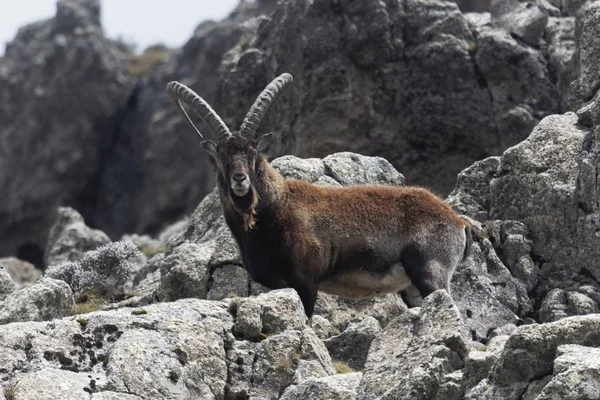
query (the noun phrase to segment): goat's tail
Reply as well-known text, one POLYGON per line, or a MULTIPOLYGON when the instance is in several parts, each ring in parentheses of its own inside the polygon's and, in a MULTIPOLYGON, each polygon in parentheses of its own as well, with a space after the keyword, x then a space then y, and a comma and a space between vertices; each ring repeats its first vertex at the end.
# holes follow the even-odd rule
POLYGON ((465 221, 465 228, 464 226, 465 234, 465 239, 466 239, 463 257, 462 261, 463 261, 468 258, 471 253, 471 250, 473 242, 473 229, 471 224, 469 220, 463 218, 465 221))

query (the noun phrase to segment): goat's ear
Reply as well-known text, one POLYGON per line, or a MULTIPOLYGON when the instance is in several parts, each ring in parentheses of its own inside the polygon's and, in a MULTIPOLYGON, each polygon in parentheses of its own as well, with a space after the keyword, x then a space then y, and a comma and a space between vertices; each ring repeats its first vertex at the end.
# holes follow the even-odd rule
POLYGON ((255 146, 258 151, 263 152, 266 147, 270 139, 273 135, 273 133, 266 133, 262 135, 255 141, 255 146))
POLYGON ((203 150, 213 157, 216 157, 216 145, 213 141, 209 140, 205 140, 201 142, 201 147, 202 145, 203 150))

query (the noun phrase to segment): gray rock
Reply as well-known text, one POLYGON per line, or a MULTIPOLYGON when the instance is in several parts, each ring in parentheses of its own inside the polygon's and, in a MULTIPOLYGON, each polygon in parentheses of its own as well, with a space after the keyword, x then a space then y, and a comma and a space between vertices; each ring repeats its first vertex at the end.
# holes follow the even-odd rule
POLYGON ((572 84, 569 98, 569 102, 572 109, 579 109, 583 104, 591 99, 600 87, 600 81, 598 65, 600 65, 600 4, 596 2, 592 2, 589 6, 585 8, 577 22, 577 47, 575 55, 575 79, 572 84))
POLYGON ((507 335, 500 335, 494 337, 485 345, 482 344, 477 346, 469 352, 468 356, 465 362, 465 378, 464 385, 467 390, 475 386, 487 377, 498 359, 509 336, 507 335))
POLYGON ((285 177, 289 179, 298 179, 309 182, 314 182, 316 181, 325 174, 325 167, 323 159, 313 158, 304 159, 289 155, 286 156, 282 156, 272 161, 272 166, 285 177))
POLYGON ((489 333, 488 338, 492 339, 493 338, 499 336, 508 336, 514 332, 517 328, 518 327, 514 324, 507 324, 505 325, 494 329, 489 333))
POLYGON ((13 293, 17 288, 16 284, 2 263, 0 263, 0 302, 2 302, 5 298, 13 293))
POLYGON ((17 286, 17 288, 21 288, 29 286, 35 283, 39 278, 41 274, 41 270, 35 268, 34 264, 12 257, 0 258, 0 265, 4 266, 5 271, 8 273, 17 286))
POLYGON ((577 204, 579 194, 577 189, 580 179, 579 157, 585 133, 577 123, 577 117, 573 112, 561 116, 557 115, 545 118, 534 130, 528 139, 506 151, 501 158, 501 164, 498 175, 491 181, 491 214, 493 218, 505 220, 519 220, 527 226, 533 238, 532 251, 544 260, 565 266, 572 272, 586 267, 594 276, 600 277, 600 271, 588 262, 594 258, 599 249, 598 240, 591 232, 594 221, 593 209, 589 209, 590 215, 578 215, 577 204))
POLYGON ((486 338, 490 330, 511 323, 518 322, 520 314, 531 311, 531 305, 524 285, 512 276, 510 270, 501 262, 488 239, 484 239, 480 242, 475 242, 472 247, 471 256, 458 265, 451 282, 452 296, 463 316, 465 322, 478 340, 486 338))
POLYGON ((582 108, 577 111, 578 118, 578 122, 588 127, 594 127, 600 125, 600 89, 595 95, 592 100, 584 104, 582 108))
POLYGON ((358 323, 351 323, 345 331, 338 335, 325 340, 324 343, 331 356, 334 360, 343 362, 354 370, 362 370, 364 366, 371 344, 373 340, 381 330, 379 323, 375 318, 368 316, 358 323))
POLYGON ((334 370, 329 356, 324 346, 309 327, 302 330, 285 330, 277 334, 273 335, 258 343, 254 343, 246 341, 237 341, 229 354, 229 367, 230 384, 226 398, 237 398, 250 396, 250 398, 277 398, 290 384, 299 384, 311 378, 319 378, 334 374, 334 370))
POLYGON ((600 307, 597 302, 593 300, 585 294, 574 291, 566 291, 556 287, 546 294, 542 302, 539 312, 540 322, 552 322, 568 316, 583 315, 600 312, 600 307))
POLYGON ((531 291, 538 285, 538 269, 531 256, 531 247, 532 241, 528 238, 529 232, 527 228, 523 223, 516 221, 503 221, 501 228, 500 236, 501 243, 500 247, 501 257, 513 276, 523 283, 527 292, 531 291))
POLYGON ((538 45, 548 22, 548 16, 540 2, 536 1, 527 3, 523 3, 517 0, 491 1, 491 7, 490 11, 492 15, 494 23, 506 30, 511 34, 531 45, 538 45))
POLYGON ((86 226, 82 216, 75 210, 69 207, 58 207, 56 219, 49 232, 46 246, 45 257, 45 266, 55 265, 67 262, 79 261, 85 252, 93 250, 112 241, 103 231, 92 229, 86 226))
MULTIPOLYGON (((90 213, 100 228, 113 237, 132 232, 148 232, 156 235, 167 224, 179 219, 183 214, 192 212, 199 202, 214 186, 214 170, 207 155, 202 151, 197 135, 193 133, 163 92, 167 81, 178 80, 195 90, 212 105, 220 86, 218 77, 221 63, 227 51, 235 47, 248 46, 249 39, 255 32, 262 16, 273 9, 268 1, 242 2, 224 21, 206 21, 199 24, 185 45, 168 58, 156 70, 140 79, 137 89, 132 95, 130 105, 122 117, 119 134, 114 140, 113 149, 106 157, 106 167, 101 171, 97 189, 98 199, 90 213)), ((208 129, 200 123, 199 130, 210 137, 208 129)), ((227 101, 237 101, 236 97, 230 97, 227 101)))
POLYGON ((104 392, 94 393, 92 399, 95 400, 143 400, 142 398, 137 396, 124 393, 108 391, 102 391, 104 392))
POLYGON ((437 291, 424 299, 422 307, 412 309, 390 323, 372 343, 359 388, 357 399, 395 398, 430 399, 462 399, 461 374, 468 352, 470 337, 458 310, 447 293, 443 291, 437 291))
POLYGON ((15 292, 5 298, 4 303, 0 305, 0 324, 6 324, 11 322, 32 321, 45 321, 63 317, 71 314, 74 306, 73 294, 70 288, 65 282, 45 277, 41 279, 33 285, 15 292))
POLYGON ((210 251, 205 251, 205 248, 192 243, 185 243, 166 254, 160 265, 161 279, 161 294, 167 302, 182 298, 195 297, 202 298, 206 296, 207 287, 207 283, 210 276, 206 266, 210 260, 212 255, 210 251))
POLYGON ((0 255, 16 255, 40 265, 48 234, 57 206, 68 203, 79 209, 85 208, 87 200, 96 196, 94 179, 101 166, 104 151, 110 143, 118 124, 118 118, 134 87, 135 81, 127 70, 123 55, 114 42, 106 38, 99 23, 99 2, 95 0, 78 1, 62 0, 57 2, 56 17, 21 27, 13 41, 7 44, 5 54, 0 60, 0 119, 2 126, 0 137, 3 147, 0 163, 0 192, 4 193, 0 211, 0 255))
POLYGON ((90 379, 86 375, 66 370, 62 370, 51 368, 47 368, 24 376, 14 387, 13 399, 53 399, 80 400, 86 398, 88 394, 84 389, 89 387, 90 379))
POLYGON ((343 185, 372 184, 403 185, 405 180, 404 176, 395 170, 393 166, 386 160, 380 157, 367 157, 347 152, 330 155, 324 158, 323 163, 325 167, 326 174, 338 182, 343 185))
POLYGON ((500 164, 500 157, 490 157, 483 160, 475 162, 473 165, 460 172, 458 175, 457 183, 455 188, 445 200, 457 211, 478 220, 487 220, 489 216, 488 212, 490 205, 490 183, 500 164))
POLYGON ((307 320, 301 301, 296 291, 292 289, 281 289, 262 294, 254 297, 236 299, 232 300, 236 308, 236 313, 237 317, 234 326, 234 332, 241 337, 247 339, 257 339, 261 334, 266 335, 270 335, 279 333, 285 330, 299 330, 306 326, 307 320))
POLYGON ((465 18, 473 27, 478 28, 491 25, 491 14, 488 12, 468 12, 463 14, 465 18))
POLYGON ((292 386, 285 391, 280 399, 283 400, 308 399, 315 400, 341 400, 352 399, 356 397, 357 391, 362 375, 361 373, 350 373, 348 374, 342 374, 320 378, 309 379, 298 385, 292 386))
MULTIPOLYGON (((224 59, 220 77, 221 89, 213 105, 232 127, 239 125, 256 96, 270 80, 283 71, 291 72, 295 82, 261 126, 265 131, 286 132, 273 146, 273 153, 292 154, 303 157, 322 157, 337 151, 350 151, 367 155, 377 154, 388 160, 413 182, 447 194, 452 187, 457 173, 476 159, 497 153, 524 138, 542 115, 558 111, 559 103, 546 61, 540 52, 520 45, 507 34, 506 40, 491 41, 482 30, 488 27, 472 26, 454 4, 445 1, 411 0, 392 2, 344 1, 330 7, 329 2, 295 1, 288 0, 278 4, 277 11, 260 26, 249 48, 233 48, 224 59), (481 135, 481 126, 486 126, 486 135, 481 135), (438 65, 447 65, 449 70, 441 70, 438 65), (288 46, 293 37, 295 46, 288 46)), ((545 33, 542 24, 526 23, 526 28, 534 27, 535 35, 545 33)))
POLYGON ((315 308, 315 314, 320 315, 325 318, 332 324, 333 328, 338 334, 345 330, 351 322, 357 322, 362 320, 368 316, 375 318, 382 326, 386 326, 390 321, 403 314, 407 308, 399 295, 393 294, 388 294, 384 296, 360 300, 350 300, 319 291, 315 308))
POLYGON ((219 300, 231 297, 245 297, 249 295, 249 289, 250 279, 246 271, 239 266, 233 265, 226 265, 217 269, 211 274, 212 283, 206 297, 212 300, 219 300))
MULTIPOLYGON (((98 391, 105 391, 130 394, 140 398, 223 399, 227 377, 226 350, 234 340, 230 332, 233 322, 226 303, 201 300, 181 300, 177 302, 150 305, 144 308, 144 312, 133 313, 131 308, 100 312, 48 322, 31 322, 0 326, 0 379, 13 382, 27 380, 32 381, 36 374, 28 378, 29 374, 49 368, 76 370, 86 384, 90 384, 89 374, 94 379, 98 391)), ((56 379, 48 383, 46 390, 61 391, 62 380, 56 379)), ((73 392, 81 397, 81 392, 73 392)))
POLYGON ((522 396, 522 400, 537 400, 540 394, 551 378, 549 375, 543 378, 532 382, 527 386, 527 390, 522 396))
MULTIPOLYGON (((515 400, 521 397, 525 392, 529 383, 551 374, 556 369, 554 365, 558 347, 567 344, 596 347, 600 346, 600 338, 597 334, 600 323, 600 315, 596 314, 570 317, 554 322, 537 325, 525 325, 520 327, 509 337, 500 356, 494 366, 488 378, 482 381, 467 394, 466 399, 485 399, 498 398, 515 400)), ((582 358, 582 366, 587 364, 582 358)), ((594 368, 593 362, 589 367, 594 368)))
POLYGON ((484 29, 479 34, 475 59, 477 65, 485 81, 490 94, 494 99, 493 103, 502 143, 497 147, 500 151, 525 139, 538 120, 537 115, 546 115, 559 109, 558 94, 547 68, 547 62, 541 53, 527 46, 523 46, 506 31, 498 30, 484 29))
POLYGON ((557 348, 557 357, 554 362, 553 374, 552 378, 543 389, 537 400, 550 400, 559 398, 566 400, 592 400, 600 397, 600 349, 575 345, 562 345, 557 348))
POLYGON ((67 282, 75 294, 79 294, 85 290, 93 287, 111 289, 124 289, 130 283, 135 271, 131 261, 143 256, 135 245, 130 242, 115 242, 103 246, 95 250, 86 252, 78 263, 69 262, 48 267, 46 271, 46 276, 67 282))
POLYGON ((319 338, 324 341, 335 335, 335 330, 331 322, 326 318, 320 315, 316 314, 311 318, 311 326, 314 331, 319 338))
POLYGON ((551 17, 548 20, 544 37, 548 44, 548 58, 549 64, 556 75, 557 80, 556 84, 560 92, 561 104, 561 110, 565 111, 568 110, 568 96, 574 72, 574 62, 573 58, 576 50, 575 31, 575 17, 557 18, 551 17))

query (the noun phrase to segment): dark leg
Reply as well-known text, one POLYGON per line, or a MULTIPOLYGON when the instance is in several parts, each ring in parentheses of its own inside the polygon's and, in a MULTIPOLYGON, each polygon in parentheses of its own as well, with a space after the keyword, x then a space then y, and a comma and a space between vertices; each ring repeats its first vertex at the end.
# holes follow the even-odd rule
POLYGON ((272 290, 284 288, 289 287, 283 280, 276 276, 266 273, 255 273, 250 275, 253 281, 262 285, 272 290))
POLYGON ((308 318, 311 318, 313 314, 318 290, 318 285, 311 282, 296 281, 290 286, 296 290, 301 300, 308 318))
POLYGON ((401 257, 401 261, 408 277, 411 279, 413 285, 417 288, 423 299, 428 295, 437 290, 444 289, 448 290, 447 277, 447 273, 443 265, 434 260, 428 259, 424 255, 415 245, 408 245, 403 251, 401 257))

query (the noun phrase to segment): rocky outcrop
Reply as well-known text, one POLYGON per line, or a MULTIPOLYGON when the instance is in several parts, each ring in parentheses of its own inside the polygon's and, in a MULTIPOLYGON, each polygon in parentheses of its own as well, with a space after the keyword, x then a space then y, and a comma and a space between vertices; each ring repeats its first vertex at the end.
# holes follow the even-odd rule
POLYGON ((0 266, 0 301, 3 301, 5 298, 16 290, 16 285, 12 278, 5 268, 1 263, 0 266))
POLYGON ((10 386, 15 399, 39 398, 39 392, 33 392, 33 382, 44 383, 43 393, 54 398, 80 398, 90 393, 101 398, 132 398, 231 399, 245 397, 277 398, 290 384, 299 385, 308 379, 322 378, 334 373, 328 353, 307 323, 301 303, 294 290, 282 290, 257 299, 265 314, 246 314, 250 319, 263 318, 260 330, 269 334, 255 342, 235 328, 242 304, 237 307, 226 302, 191 299, 153 305, 140 309, 125 308, 40 323, 31 322, 0 327, 0 376, 6 388, 10 386))
POLYGON ((73 294, 70 288, 64 281, 47 278, 43 278, 35 284, 9 294, 0 305, 0 325, 13 322, 30 321, 46 321, 64 317, 71 314, 74 306, 74 301, 73 294))
POLYGON ((541 321, 551 321, 570 315, 584 314, 598 310, 600 269, 594 261, 599 255, 600 242, 596 234, 599 216, 597 182, 598 157, 596 132, 579 123, 576 113, 546 117, 526 140, 507 150, 501 157, 482 161, 462 173, 456 189, 448 199, 457 209, 475 218, 494 221, 487 224, 499 226, 488 231, 494 248, 513 276, 519 280, 529 294, 537 299, 534 305, 541 321))
MULTIPOLYGON (((99 176, 97 202, 85 212, 86 219, 106 232, 113 238, 125 233, 140 232, 156 234, 169 223, 194 210, 198 203, 214 186, 214 174, 212 166, 199 144, 199 138, 192 132, 176 110, 169 102, 164 90, 166 83, 172 80, 181 81, 202 95, 211 104, 219 87, 218 72, 225 54, 230 48, 246 46, 261 20, 260 16, 272 11, 274 2, 262 0, 254 2, 242 2, 230 16, 219 22, 207 21, 199 25, 188 42, 163 64, 149 75, 141 79, 133 95, 129 108, 121 121, 119 135, 106 159, 106 166, 99 176)), ((199 129, 208 137, 211 133, 199 122, 199 129)))
POLYGON ((308 399, 321 400, 343 400, 355 398, 362 373, 349 373, 320 378, 315 378, 309 379, 299 385, 293 386, 286 390, 280 400, 308 399))
POLYGON ((41 274, 41 270, 35 268, 34 264, 12 257, 0 258, 0 266, 3 266, 5 270, 10 276, 10 277, 15 283, 18 288, 29 286, 35 283, 39 278, 41 274))
POLYGON ((551 399, 558 394, 560 398, 594 398, 598 388, 597 364, 592 358, 600 344, 598 333, 599 315, 566 318, 556 322, 538 325, 527 325, 519 328, 509 337, 501 353, 490 372, 489 376, 468 392, 466 399, 519 399, 527 392, 530 399, 551 399))
POLYGON ((134 84, 133 80, 127 71, 123 56, 116 45, 104 37, 100 22, 99 2, 95 0, 76 1, 62 0, 57 3, 56 17, 20 28, 15 40, 7 44, 5 55, 0 60, 0 142, 0 192, 4 193, 0 207, 0 255, 18 256, 41 265, 46 238, 57 206, 69 203, 80 210, 94 198, 95 179, 103 161, 102 154, 111 144, 134 84))
POLYGON ((361 322, 349 324, 345 331, 324 341, 324 343, 332 358, 337 361, 342 362, 354 370, 362 370, 366 361, 372 342, 382 329, 379 323, 374 317, 367 316, 361 322))
MULTIPOLYGON (((535 48, 512 37, 501 25, 487 26, 471 25, 454 4, 442 1, 407 0, 399 2, 332 2, 286 1, 281 3, 271 19, 260 26, 256 39, 248 49, 233 49, 224 60, 221 89, 214 105, 232 126, 237 126, 255 97, 268 81, 282 71, 290 72, 295 78, 293 86, 264 122, 263 130, 285 132, 274 152, 309 156, 322 156, 342 149, 369 155, 382 155, 414 182, 432 187, 441 192, 449 192, 459 171, 484 155, 495 154, 525 138, 540 117, 560 110, 557 86, 543 54, 535 48)), ((524 33, 538 40, 543 37, 548 17, 548 10, 540 10, 539 21, 532 33, 524 33)), ((523 3, 522 12, 531 12, 523 3)))
POLYGON ((358 391, 357 399, 392 398, 430 399, 461 399, 464 361, 468 353, 470 341, 470 336, 458 310, 454 305, 449 295, 444 291, 438 291, 427 297, 420 308, 411 309, 390 323, 372 343, 358 391))
POLYGON ((45 257, 45 266, 55 265, 67 262, 72 262, 80 260, 85 252, 95 249, 110 242, 110 238, 102 231, 89 228, 85 223, 82 216, 74 209, 67 207, 58 207, 56 219, 50 230, 46 246, 45 257))

